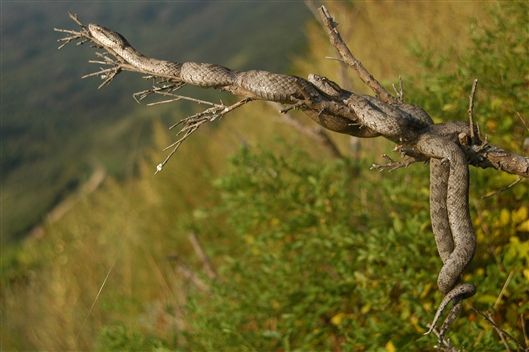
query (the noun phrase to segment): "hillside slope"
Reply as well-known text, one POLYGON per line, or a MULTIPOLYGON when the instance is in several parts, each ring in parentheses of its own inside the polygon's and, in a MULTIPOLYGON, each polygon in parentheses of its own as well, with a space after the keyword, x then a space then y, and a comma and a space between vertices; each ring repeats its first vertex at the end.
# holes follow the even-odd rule
MULTIPOLYGON (((42 239, 30 238, 2 257, 0 296, 4 310, 0 339, 6 350, 195 351, 431 351, 436 340, 431 336, 422 336, 442 295, 436 290, 436 275, 442 264, 437 255, 428 215, 428 167, 421 163, 390 173, 371 172, 368 166, 391 148, 379 139, 369 140, 353 158, 332 159, 321 146, 282 122, 276 109, 257 101, 202 130, 185 143, 164 171, 153 177, 153 166, 160 157, 160 149, 170 141, 165 122, 152 118, 149 109, 136 109, 100 139, 111 142, 125 130, 121 143, 129 141, 127 153, 141 159, 130 179, 109 178, 98 191, 84 197, 58 222, 45 226, 42 239), (205 265, 189 240, 191 232, 199 238, 220 278, 212 280, 204 269, 205 265), (155 145, 143 159, 137 141, 142 131, 155 145)), ((494 142, 522 153, 522 142, 527 133, 515 113, 528 116, 526 92, 527 53, 527 27, 527 3, 516 6, 489 5, 494 21, 470 27, 471 18, 487 19, 480 3, 435 3, 382 1, 354 3, 330 2, 356 54, 386 82, 405 74, 406 98, 426 107, 436 120, 461 119, 466 113, 469 85, 474 77, 491 77, 480 82, 475 116, 494 142), (446 49, 446 42, 452 37, 455 42, 446 49), (510 62, 515 69, 502 71, 510 62), (411 29, 409 18, 416 18, 411 29)), ((529 308, 525 293, 529 276, 529 237, 528 184, 523 182, 504 192, 493 193, 514 181, 515 177, 490 170, 473 170, 470 204, 479 244, 476 256, 465 274, 465 281, 477 284, 479 293, 465 303, 465 309, 449 337, 464 350, 499 351, 506 350, 493 327, 470 308, 491 311, 495 322, 523 343, 522 324, 529 308)), ((320 72, 340 78, 339 63, 322 58, 332 53, 324 35, 313 22, 307 31, 310 52, 298 56, 297 73, 320 72)), ((157 115, 172 120, 178 116, 172 105, 156 108, 157 115)), ((333 134, 345 155, 349 139, 333 134)))
POLYGON ((149 139, 150 121, 159 115, 154 108, 141 121, 133 111, 145 111, 146 107, 137 105, 131 98, 132 92, 150 87, 148 83, 132 75, 124 75, 103 91, 96 90, 97 80, 80 81, 80 76, 96 68, 86 62, 94 56, 89 48, 78 49, 69 47, 56 51, 58 35, 52 27, 69 28, 75 27, 66 15, 68 11, 77 13, 83 21, 100 23, 125 34, 138 49, 152 56, 175 60, 209 61, 230 66, 236 69, 261 68, 276 71, 288 71, 289 56, 304 46, 304 22, 310 14, 302 3, 275 4, 266 2, 138 2, 124 4, 117 2, 77 3, 53 2, 2 2, 1 20, 2 42, 1 136, 2 143, 1 172, 2 236, 9 240, 22 236, 55 204, 87 178, 95 164, 102 164, 115 177, 128 173, 140 152, 151 143, 149 139))

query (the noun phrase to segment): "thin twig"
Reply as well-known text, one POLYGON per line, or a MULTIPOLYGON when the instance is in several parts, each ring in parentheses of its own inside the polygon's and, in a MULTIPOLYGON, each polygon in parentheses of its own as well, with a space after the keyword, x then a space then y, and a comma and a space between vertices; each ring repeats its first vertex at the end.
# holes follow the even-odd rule
MULTIPOLYGON (((173 148, 163 161, 156 166, 155 174, 159 173, 176 152, 185 139, 195 132, 199 127, 205 123, 214 121, 217 119, 221 118, 230 112, 244 105, 253 100, 252 98, 245 98, 230 106, 226 106, 204 101, 203 102, 214 106, 200 113, 191 116, 182 120, 171 127, 173 127, 182 124, 183 126, 176 136, 183 134, 183 136, 164 149, 165 150, 173 148)), ((194 100, 196 99, 190 98, 188 98, 194 100)))
POLYGON ((280 113, 285 114, 292 110, 294 110, 300 107, 305 105, 306 104, 302 101, 294 104, 289 105, 286 107, 280 110, 280 113))
POLYGON ((505 291, 511 280, 513 276, 514 272, 511 270, 504 284, 501 289, 499 294, 493 306, 493 310, 496 310, 500 303, 505 291))
POLYGON ((529 126, 523 117, 519 112, 514 113, 517 115, 517 116, 521 121, 527 131, 529 132, 529 126))
POLYGON ((345 62, 342 58, 338 58, 329 56, 325 56, 324 58, 330 60, 338 61, 342 63, 346 63, 345 62))
POLYGON ((107 273, 91 305, 87 314, 83 320, 77 335, 77 339, 78 339, 88 319, 91 315, 100 296, 107 282, 110 275, 113 270, 117 260, 116 260, 111 266, 107 272, 107 273))
POLYGON ((405 168, 418 161, 412 157, 406 156, 400 161, 396 161, 386 154, 383 154, 382 156, 386 162, 385 164, 379 164, 373 163, 370 168, 370 170, 375 170, 381 172, 386 171, 390 172, 400 168, 405 168))
POLYGON ((84 28, 84 26, 80 20, 77 14, 70 12, 68 12, 68 15, 75 23, 84 28))
POLYGON ((193 283, 197 289, 204 292, 208 292, 209 290, 209 286, 196 274, 187 266, 179 262, 176 266, 177 269, 184 277, 185 278, 193 283))
MULTIPOLYGON (((510 271, 508 276, 502 287, 494 304, 492 310, 496 310, 501 301, 502 298, 505 291, 511 280, 514 273, 513 271, 510 271)), ((493 327, 496 332, 499 336, 501 341, 505 347, 508 352, 512 351, 511 350, 501 330, 497 328, 497 327, 493 325, 493 327)), ((487 314, 490 320, 493 320, 492 316, 490 312, 487 313, 487 314)))
POLYGON ((478 81, 477 77, 473 82, 471 92, 469 98, 469 106, 467 111, 469 120, 470 134, 471 141, 472 145, 475 141, 476 142, 474 134, 474 124, 473 120, 474 102, 478 81))
POLYGON ((217 277, 217 273, 212 264, 208 256, 204 250, 198 238, 195 233, 191 233, 188 238, 197 256, 200 260, 206 273, 211 280, 217 277))
POLYGON ((100 76, 105 74, 116 70, 115 66, 111 68, 107 68, 107 69, 100 68, 100 71, 93 72, 85 75, 81 76, 81 79, 83 79, 95 76, 100 76))
MULTIPOLYGON (((495 330, 499 337, 502 343, 505 347, 506 351, 511 352, 511 350, 507 341, 506 340, 502 330, 497 327, 496 325, 492 325, 494 330, 495 330)), ((487 313, 488 318, 492 321, 493 319, 491 313, 487 313)))
POLYGON ((399 85, 398 89, 394 83, 393 82, 392 86, 399 102, 404 102, 404 98, 403 83, 402 79, 399 75, 399 85))
POLYGON ((518 346, 523 349, 524 348, 522 344, 515 338, 507 332, 499 327, 491 317, 479 310, 472 306, 471 308, 473 311, 481 316, 491 324, 497 330, 495 330, 500 332, 511 340, 518 346))
POLYGON ((481 199, 486 199, 494 196, 498 194, 506 191, 512 188, 522 181, 523 180, 522 177, 518 177, 517 179, 508 185, 501 188, 497 190, 490 192, 487 194, 481 197, 481 199))
POLYGON ((150 107, 153 106, 163 104, 172 103, 183 99, 180 97, 178 97, 176 98, 165 100, 158 101, 156 102, 149 103, 146 105, 150 107))
POLYGON ((521 313, 520 316, 520 321, 524 340, 526 347, 529 347, 529 338, 527 334, 526 327, 526 321, 524 318, 524 313, 521 313))
POLYGON ((172 93, 158 90, 159 91, 154 91, 154 95, 155 94, 177 98, 181 100, 184 100, 196 103, 200 105, 206 105, 215 107, 219 108, 223 108, 226 106, 222 104, 218 104, 203 100, 186 96, 181 95, 173 94, 172 93))
MULTIPOLYGON (((144 90, 137 92, 133 93, 133 97, 135 101, 139 103, 143 100, 149 96, 161 91, 169 93, 178 90, 184 86, 185 86, 185 82, 170 82, 166 84, 162 84, 165 82, 158 82, 163 85, 159 86, 154 85, 151 89, 144 90)), ((147 80, 153 77, 146 77, 147 80)))

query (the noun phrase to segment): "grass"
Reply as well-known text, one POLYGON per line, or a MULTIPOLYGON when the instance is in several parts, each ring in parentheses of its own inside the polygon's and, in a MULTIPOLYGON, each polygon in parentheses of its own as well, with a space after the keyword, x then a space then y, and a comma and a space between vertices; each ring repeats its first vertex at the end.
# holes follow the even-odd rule
MULTIPOLYGON (((426 167, 420 165, 385 175, 367 171, 368 164, 390 149, 387 143, 374 140, 363 142, 360 160, 333 160, 325 150, 286 126, 268 105, 256 102, 197 134, 183 146, 161 175, 153 176, 154 167, 161 158, 160 149, 171 140, 163 122, 150 120, 150 115, 136 110, 96 138, 99 155, 105 156, 115 140, 130 140, 118 157, 135 155, 140 161, 128 164, 129 179, 108 178, 102 189, 86 197, 57 223, 47 225, 42 240, 30 239, 2 254, 2 299, 5 310, 2 343, 7 349, 74 350, 292 350, 379 350, 427 350, 433 341, 418 337, 440 296, 434 291, 435 273, 439 266, 430 237, 415 234, 429 231, 426 167), (210 284, 187 238, 190 231, 197 232, 223 279, 210 284), (184 264, 211 288, 209 294, 200 291, 179 269, 184 264), (152 148, 135 147, 142 138, 152 139, 152 148)), ((479 3, 436 4, 357 3, 353 8, 340 3, 330 3, 359 58, 389 83, 399 75, 418 75, 424 71, 407 48, 421 43, 441 52, 449 39, 459 37, 451 55, 453 63, 472 45, 470 38, 462 38, 472 13, 487 19, 479 3), (374 50, 373 38, 380 49, 374 50)), ((522 300, 527 281, 523 268, 528 262, 526 233, 521 227, 527 216, 522 208, 528 192, 525 184, 486 202, 479 194, 511 181, 507 175, 493 177, 486 171, 474 171, 471 204, 481 248, 494 248, 493 252, 480 250, 466 278, 479 284, 481 290, 474 303, 482 310, 493 304, 511 270, 513 278, 496 312, 499 323, 520 337, 517 320, 528 304, 522 300)), ((307 27, 309 50, 294 60, 297 73, 317 72, 338 78, 337 63, 321 59, 329 46, 311 23, 307 27)), ((492 327, 468 311, 469 324, 460 323, 455 340, 468 349, 501 350, 492 327)), ((178 114, 169 107, 157 107, 153 112, 173 122, 178 114)), ((430 102, 428 94, 420 95, 420 82, 410 93, 420 102, 430 102)), ((344 153, 349 154, 347 137, 333 135, 344 153)), ((428 74, 438 79, 434 66, 428 74)), ((233 59, 244 63, 242 54, 233 59)))

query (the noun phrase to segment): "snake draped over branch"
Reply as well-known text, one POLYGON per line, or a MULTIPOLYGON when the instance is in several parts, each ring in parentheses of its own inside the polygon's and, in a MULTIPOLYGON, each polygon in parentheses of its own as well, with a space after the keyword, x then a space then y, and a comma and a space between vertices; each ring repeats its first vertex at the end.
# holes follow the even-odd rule
POLYGON ((437 280, 438 288, 444 296, 427 333, 435 331, 441 343, 450 325, 461 309, 461 301, 476 294, 475 285, 461 281, 462 274, 472 259, 476 249, 476 239, 469 211, 469 164, 484 168, 491 167, 524 177, 529 177, 529 158, 511 153, 482 141, 475 124, 459 121, 436 124, 422 108, 408 104, 388 93, 350 52, 336 28, 336 24, 323 5, 320 11, 322 23, 332 43, 345 63, 352 67, 363 81, 373 90, 376 96, 364 96, 345 90, 327 78, 312 74, 305 78, 257 70, 237 71, 215 64, 191 62, 172 62, 148 57, 140 53, 119 33, 95 24, 83 25, 76 15, 69 16, 80 26, 79 30, 54 29, 67 35, 60 40, 62 47, 70 42, 89 43, 104 51, 96 53, 99 60, 89 61, 103 66, 100 70, 82 77, 99 76, 103 81, 100 87, 110 83, 121 71, 139 72, 157 80, 157 84, 151 89, 136 93, 135 98, 139 101, 152 94, 158 94, 174 100, 189 100, 208 106, 205 110, 182 120, 170 128, 180 126, 177 140, 166 149, 172 149, 165 160, 156 167, 159 172, 183 141, 203 124, 219 118, 253 100, 268 100, 286 105, 286 110, 294 108, 302 111, 318 124, 329 130, 362 138, 385 137, 396 144, 404 159, 397 167, 419 161, 430 161, 430 214, 435 241, 443 264, 437 280), (217 104, 175 94, 184 84, 227 91, 243 99, 232 105, 217 104), (452 305, 442 325, 437 329, 438 321, 446 308, 452 305))

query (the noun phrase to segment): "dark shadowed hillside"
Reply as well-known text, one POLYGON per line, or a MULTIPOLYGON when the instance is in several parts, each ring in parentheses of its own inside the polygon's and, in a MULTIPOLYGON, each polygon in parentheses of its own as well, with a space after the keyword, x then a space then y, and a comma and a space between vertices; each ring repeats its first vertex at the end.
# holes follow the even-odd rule
POLYGON ((173 60, 211 61, 240 69, 255 67, 276 71, 288 71, 288 57, 304 46, 304 22, 310 14, 302 3, 286 3, 281 6, 266 2, 134 2, 125 4, 121 2, 74 3, 56 2, 24 2, 2 1, 2 47, 1 133, 2 145, 1 171, 2 203, 2 236, 8 240, 22 236, 56 204, 88 177, 97 164, 101 164, 113 175, 120 177, 129 171, 150 141, 152 119, 158 118, 155 110, 149 112, 141 118, 135 112, 148 110, 132 101, 131 95, 134 91, 147 88, 149 84, 132 75, 124 75, 103 92, 96 90, 97 80, 81 81, 79 77, 93 69, 86 61, 93 55, 89 49, 79 50, 69 47, 58 52, 56 40, 60 37, 52 27, 73 28, 73 23, 68 19, 67 11, 76 12, 85 22, 97 22, 124 33, 136 47, 150 55, 173 60))

